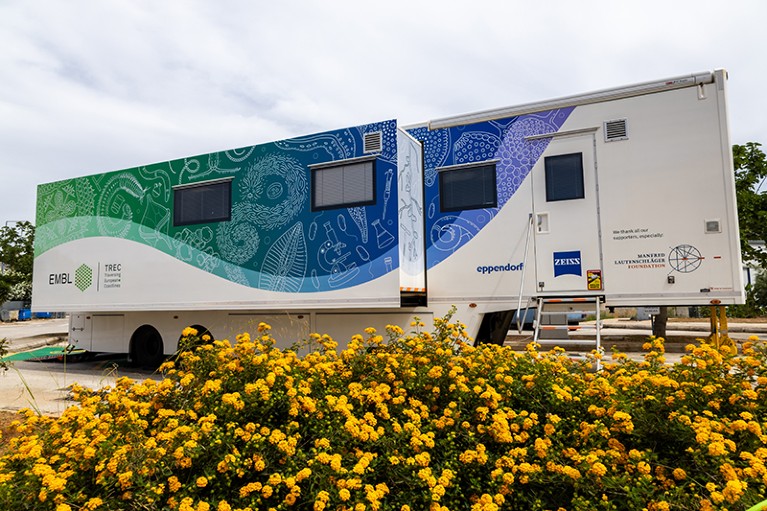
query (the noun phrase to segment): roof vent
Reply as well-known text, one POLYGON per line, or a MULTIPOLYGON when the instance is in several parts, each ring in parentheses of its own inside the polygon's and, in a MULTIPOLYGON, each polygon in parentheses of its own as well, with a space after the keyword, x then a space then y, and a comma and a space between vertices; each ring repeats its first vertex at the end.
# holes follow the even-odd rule
POLYGON ((623 140, 628 140, 627 123, 627 119, 616 119, 618 120, 604 121, 604 132, 605 142, 609 142, 623 140))
POLYGON ((372 153, 381 152, 382 148, 382 134, 381 130, 376 132, 371 132, 363 134, 363 149, 364 153, 372 153))

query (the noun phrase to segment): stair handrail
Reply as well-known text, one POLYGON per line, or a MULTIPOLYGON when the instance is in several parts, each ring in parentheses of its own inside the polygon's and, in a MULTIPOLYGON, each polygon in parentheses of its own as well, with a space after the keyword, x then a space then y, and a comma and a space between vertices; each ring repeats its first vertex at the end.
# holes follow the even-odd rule
POLYGON ((528 312, 530 304, 528 299, 524 313, 525 314, 520 314, 524 285, 527 264, 527 260, 530 237, 533 225, 533 214, 529 213, 528 223, 522 266, 518 299, 517 314, 517 327, 518 333, 522 333, 522 328, 528 312))

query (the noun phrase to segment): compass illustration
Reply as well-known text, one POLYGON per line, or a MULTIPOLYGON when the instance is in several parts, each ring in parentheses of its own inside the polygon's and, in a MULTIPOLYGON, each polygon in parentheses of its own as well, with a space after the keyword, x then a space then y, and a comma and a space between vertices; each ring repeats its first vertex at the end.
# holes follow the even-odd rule
POLYGON ((699 250, 693 246, 684 244, 674 247, 670 252, 668 258, 669 263, 674 270, 683 273, 689 273, 697 270, 700 266, 703 258, 699 250))

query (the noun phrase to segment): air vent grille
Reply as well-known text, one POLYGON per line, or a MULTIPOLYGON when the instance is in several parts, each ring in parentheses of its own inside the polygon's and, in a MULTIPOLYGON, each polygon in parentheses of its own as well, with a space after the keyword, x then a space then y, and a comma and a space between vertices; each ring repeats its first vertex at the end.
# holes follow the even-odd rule
POLYGON ((609 142, 623 140, 628 140, 627 119, 616 119, 618 120, 604 121, 604 130, 605 142, 609 142))
POLYGON ((381 152, 382 148, 382 132, 378 131, 376 132, 370 132, 364 134, 363 149, 364 153, 372 153, 381 152))

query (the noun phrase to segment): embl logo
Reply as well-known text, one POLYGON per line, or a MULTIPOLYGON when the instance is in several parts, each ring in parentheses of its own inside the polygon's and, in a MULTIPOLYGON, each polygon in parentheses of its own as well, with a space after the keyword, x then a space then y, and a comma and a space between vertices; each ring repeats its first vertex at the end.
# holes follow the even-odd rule
POLYGON ((75 273, 75 286, 83 292, 92 285, 93 281, 93 271, 88 265, 83 264, 79 267, 78 267, 75 273))
POLYGON ((561 275, 571 275, 582 276, 581 257, 581 251, 569 251, 565 252, 553 252, 554 272, 554 276, 557 277, 561 275))

